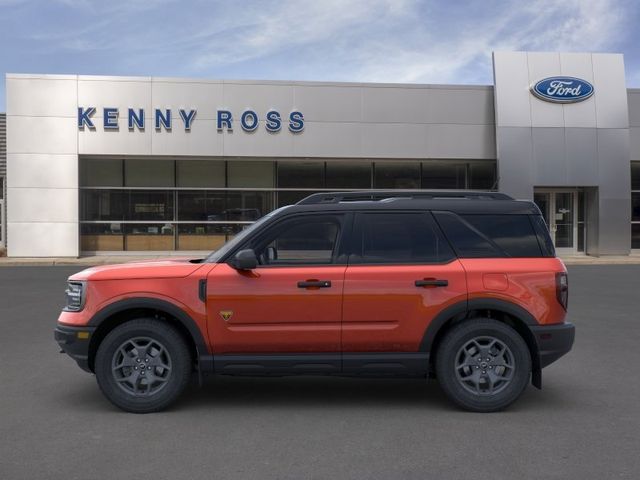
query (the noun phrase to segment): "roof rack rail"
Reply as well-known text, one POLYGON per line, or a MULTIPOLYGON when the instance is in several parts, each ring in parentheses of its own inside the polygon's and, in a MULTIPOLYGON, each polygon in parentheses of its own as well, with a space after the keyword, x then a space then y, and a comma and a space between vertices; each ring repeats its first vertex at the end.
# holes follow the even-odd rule
POLYGON ((493 200, 513 200, 513 198, 503 193, 461 190, 364 190, 360 191, 336 192, 323 192, 313 194, 299 201, 297 205, 325 204, 345 202, 366 201, 378 201, 403 198, 406 199, 446 199, 493 200))

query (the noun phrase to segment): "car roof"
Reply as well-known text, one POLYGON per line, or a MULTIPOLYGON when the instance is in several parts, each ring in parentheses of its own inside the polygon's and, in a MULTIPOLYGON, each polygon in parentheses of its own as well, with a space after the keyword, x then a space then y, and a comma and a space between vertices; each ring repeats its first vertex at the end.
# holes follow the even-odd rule
POLYGON ((516 200, 504 193, 461 190, 399 190, 379 191, 364 190, 347 192, 326 192, 310 195, 296 204, 285 209, 287 214, 294 213, 328 211, 383 211, 408 210, 448 211, 461 214, 540 214, 538 207, 530 200, 516 200))

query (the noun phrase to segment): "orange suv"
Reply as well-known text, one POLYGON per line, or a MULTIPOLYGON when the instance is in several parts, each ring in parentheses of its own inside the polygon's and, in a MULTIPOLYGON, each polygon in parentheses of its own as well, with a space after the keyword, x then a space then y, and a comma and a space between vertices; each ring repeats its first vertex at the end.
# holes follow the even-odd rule
POLYGON ((541 213, 531 201, 518 201, 497 192, 393 191, 318 193, 266 215, 205 259, 173 259, 89 268, 68 278, 67 303, 58 320, 54 336, 61 347, 81 368, 96 375, 99 387, 110 401, 125 411, 142 413, 161 410, 174 402, 194 375, 293 375, 392 376, 435 377, 450 400, 465 409, 483 412, 501 410, 516 400, 530 382, 541 388, 541 369, 571 350, 575 326, 565 321, 568 294, 567 271, 555 252, 541 213))

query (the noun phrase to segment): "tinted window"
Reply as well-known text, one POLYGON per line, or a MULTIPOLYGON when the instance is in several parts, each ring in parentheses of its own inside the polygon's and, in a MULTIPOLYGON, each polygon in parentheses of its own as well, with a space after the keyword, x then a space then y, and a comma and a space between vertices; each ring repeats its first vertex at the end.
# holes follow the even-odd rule
POLYGON ((355 232, 354 253, 351 260, 355 263, 372 263, 395 264, 418 263, 437 263, 447 261, 454 257, 452 250, 435 225, 431 216, 425 213, 364 213, 357 216, 355 232))
POLYGON ((267 233, 255 248, 260 264, 269 265, 310 264, 323 264, 332 263, 336 249, 340 228, 340 219, 335 216, 321 215, 323 216, 298 217, 275 227, 267 233))
POLYGON ((458 216, 451 213, 438 213, 437 218, 447 236, 452 242, 461 257, 473 258, 484 257, 538 257, 542 256, 538 238, 528 215, 464 215, 458 216))
POLYGON ((485 236, 455 214, 448 212, 439 212, 434 214, 445 234, 456 250, 458 255, 463 258, 473 258, 502 257, 506 255, 501 251, 485 236))
POLYGON ((510 257, 537 257, 541 256, 541 252, 538 240, 528 215, 466 215, 462 218, 491 240, 510 257))

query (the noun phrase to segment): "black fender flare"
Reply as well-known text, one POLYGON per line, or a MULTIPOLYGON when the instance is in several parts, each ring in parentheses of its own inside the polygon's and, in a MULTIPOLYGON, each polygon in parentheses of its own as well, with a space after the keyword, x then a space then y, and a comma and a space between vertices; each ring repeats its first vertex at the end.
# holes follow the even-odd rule
POLYGON ((138 309, 151 309, 165 312, 175 318, 189 333, 196 347, 197 352, 197 356, 207 355, 209 351, 207 344, 200 329, 192 317, 179 307, 165 300, 149 297, 139 297, 120 300, 108 305, 96 313, 89 321, 87 325, 99 327, 104 320, 114 315, 127 310, 138 309))
POLYGON ((528 333, 529 338, 524 339, 532 350, 533 372, 532 382, 536 387, 540 388, 541 384, 541 369, 539 361, 539 347, 534 335, 530 327, 539 325, 535 318, 532 314, 522 307, 512 302, 504 300, 492 298, 476 298, 466 301, 461 301, 446 308, 436 315, 427 328, 420 344, 419 351, 431 353, 435 338, 442 328, 450 319, 463 318, 471 311, 478 310, 495 310, 503 312, 517 319, 523 323, 528 333))

